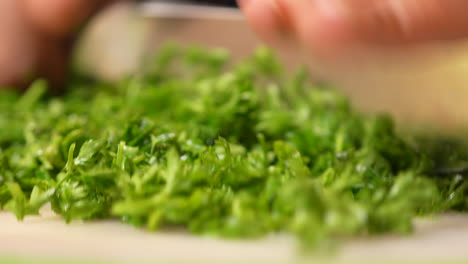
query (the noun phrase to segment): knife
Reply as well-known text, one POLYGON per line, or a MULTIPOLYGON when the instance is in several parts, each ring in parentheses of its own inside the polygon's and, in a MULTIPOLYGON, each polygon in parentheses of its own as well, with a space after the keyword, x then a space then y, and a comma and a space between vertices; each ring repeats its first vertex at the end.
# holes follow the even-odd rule
POLYGON ((249 28, 242 13, 237 7, 235 0, 174 0, 170 1, 154 0, 139 1, 119 2, 93 19, 85 29, 76 46, 75 65, 86 74, 97 75, 98 79, 115 80, 136 71, 142 60, 163 44, 169 41, 182 43, 188 45, 192 44, 209 47, 222 47, 231 51, 234 56, 239 58, 247 56, 259 45, 259 41, 249 28))
POLYGON ((144 17, 173 18, 206 19, 238 20, 243 20, 244 18, 234 1, 180 1, 161 1, 154 0, 150 1, 139 1, 138 9, 144 17))

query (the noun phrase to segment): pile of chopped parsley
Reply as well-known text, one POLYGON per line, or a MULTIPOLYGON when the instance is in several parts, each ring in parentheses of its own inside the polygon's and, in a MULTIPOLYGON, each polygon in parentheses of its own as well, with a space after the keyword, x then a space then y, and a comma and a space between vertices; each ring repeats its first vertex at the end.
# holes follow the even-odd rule
POLYGON ((35 215, 47 204, 67 222, 75 220, 114 219, 153 230, 175 225, 196 234, 211 235, 227 238, 255 238, 276 233, 291 233, 308 245, 315 245, 331 237, 410 231, 414 217, 455 210, 462 211, 468 209, 468 187, 466 179, 468 163, 468 145, 462 141, 445 138, 397 134, 391 118, 385 115, 367 115, 354 110, 347 98, 332 90, 310 81, 305 70, 289 76, 268 49, 260 49, 252 56, 235 65, 230 65, 228 53, 220 50, 208 51, 200 49, 169 46, 157 54, 140 74, 114 84, 77 76, 68 84, 69 88, 65 95, 58 97, 48 96, 45 82, 37 80, 23 96, 3 90, 0 97, 0 208, 14 213, 20 220, 29 215, 35 215))

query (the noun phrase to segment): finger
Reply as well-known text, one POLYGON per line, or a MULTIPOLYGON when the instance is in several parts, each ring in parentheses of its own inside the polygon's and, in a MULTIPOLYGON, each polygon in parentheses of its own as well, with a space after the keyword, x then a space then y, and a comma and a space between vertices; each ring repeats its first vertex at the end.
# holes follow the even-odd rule
POLYGON ((372 10, 362 10, 365 12, 354 12, 354 18, 350 17, 350 20, 354 21, 357 37, 378 43, 403 44, 428 41, 453 40, 463 38, 468 36, 468 17, 466 11, 468 7, 468 1, 464 0, 427 0, 423 1, 413 0, 385 0, 378 4, 374 4, 372 10))
MULTIPOLYGON (((316 55, 324 57, 338 57, 352 49, 360 42, 356 37, 355 28, 355 24, 351 22, 349 6, 345 0, 298 0, 294 1, 282 0, 276 0, 280 8, 281 12, 285 13, 284 17, 290 17, 290 30, 305 47, 309 51, 316 55)), ((360 9, 354 5, 358 5, 363 8, 369 8, 363 4, 363 2, 374 3, 374 0, 350 0, 354 9, 360 9)), ((378 2, 387 0, 375 0, 378 2)))
POLYGON ((36 66, 37 68, 37 77, 44 78, 48 80, 49 88, 51 92, 58 92, 64 83, 68 73, 69 68, 68 66, 69 46, 57 41, 53 38, 49 39, 47 37, 43 37, 39 45, 38 46, 40 50, 38 61, 36 66))
POLYGON ((243 11, 246 18, 248 22, 256 33, 260 36, 263 40, 270 41, 276 40, 279 36, 281 31, 285 26, 280 16, 281 13, 277 9, 277 7, 274 0, 239 0, 239 5, 243 11))
POLYGON ((308 50, 321 54, 332 53, 345 43, 344 39, 348 30, 348 26, 332 14, 328 14, 326 3, 324 0, 324 5, 317 5, 317 0, 297 0, 293 1, 285 0, 243 0, 238 2, 243 11, 249 23, 257 34, 263 39, 270 43, 276 43, 281 42, 285 35, 292 39, 306 44, 308 50), (318 17, 319 9, 324 9, 325 15, 318 17))
POLYGON ((27 23, 24 22, 17 0, 0 0, 0 19, 1 17, 0 30, 0 87, 11 86, 21 86, 25 84, 25 80, 29 75, 34 73, 34 66, 38 59, 38 51, 36 47, 37 43, 36 34, 28 28, 27 23))
POLYGON ((71 32, 88 18, 105 0, 22 0, 23 2, 25 11, 30 21, 39 28, 42 32, 56 36, 63 36, 71 32))
POLYGON ((468 1, 464 0, 331 0, 299 0, 295 1, 277 0, 282 7, 283 12, 287 12, 292 19, 292 29, 308 47, 326 53, 339 53, 357 45, 377 44, 382 45, 402 45, 433 41, 461 39, 468 36, 468 17, 466 13, 468 6, 468 1))

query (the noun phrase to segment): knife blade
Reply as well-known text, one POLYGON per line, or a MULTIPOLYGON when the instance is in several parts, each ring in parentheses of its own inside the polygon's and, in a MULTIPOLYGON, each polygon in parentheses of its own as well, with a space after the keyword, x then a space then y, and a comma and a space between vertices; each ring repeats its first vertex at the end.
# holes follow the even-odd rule
POLYGON ((175 19, 173 18, 192 19, 202 19, 243 20, 244 17, 238 8, 228 2, 223 5, 219 4, 217 5, 213 4, 213 1, 156 1, 143 1, 138 4, 138 9, 143 17, 149 17, 168 18, 175 19))

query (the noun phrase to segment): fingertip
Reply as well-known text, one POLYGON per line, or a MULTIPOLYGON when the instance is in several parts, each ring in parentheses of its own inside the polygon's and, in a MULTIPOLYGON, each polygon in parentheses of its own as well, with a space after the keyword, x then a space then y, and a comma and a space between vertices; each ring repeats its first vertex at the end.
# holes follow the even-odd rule
POLYGON ((35 33, 28 26, 25 22, 19 5, 17 0, 2 0, 0 3, 0 16, 2 23, 0 23, 0 70, 0 88, 5 87, 22 87, 25 83, 24 79, 34 70, 34 66, 38 59, 37 40, 35 33))
POLYGON ((248 22, 255 32, 259 37, 268 42, 274 42, 281 38, 282 31, 284 30, 284 25, 274 0, 238 0, 240 6, 243 11, 246 18, 248 22))
POLYGON ((24 9, 30 21, 42 31, 49 34, 57 36, 63 36, 73 31, 78 26, 88 17, 89 17, 100 1, 80 0, 24 0, 24 9))
POLYGON ((337 57, 348 52, 356 44, 356 40, 353 35, 351 24, 346 22, 346 20, 339 17, 337 17, 326 15, 318 11, 315 16, 306 16, 298 19, 296 23, 296 33, 300 42, 306 46, 307 50, 311 50, 316 55, 327 57, 337 57))
POLYGON ((324 57, 328 59, 336 57, 337 58, 349 52, 356 43, 353 33, 353 22, 349 21, 345 11, 339 4, 340 1, 321 0, 315 1, 302 1, 302 5, 291 5, 290 10, 295 33, 300 42, 305 46, 306 50, 310 50, 313 54, 320 57, 324 57))

